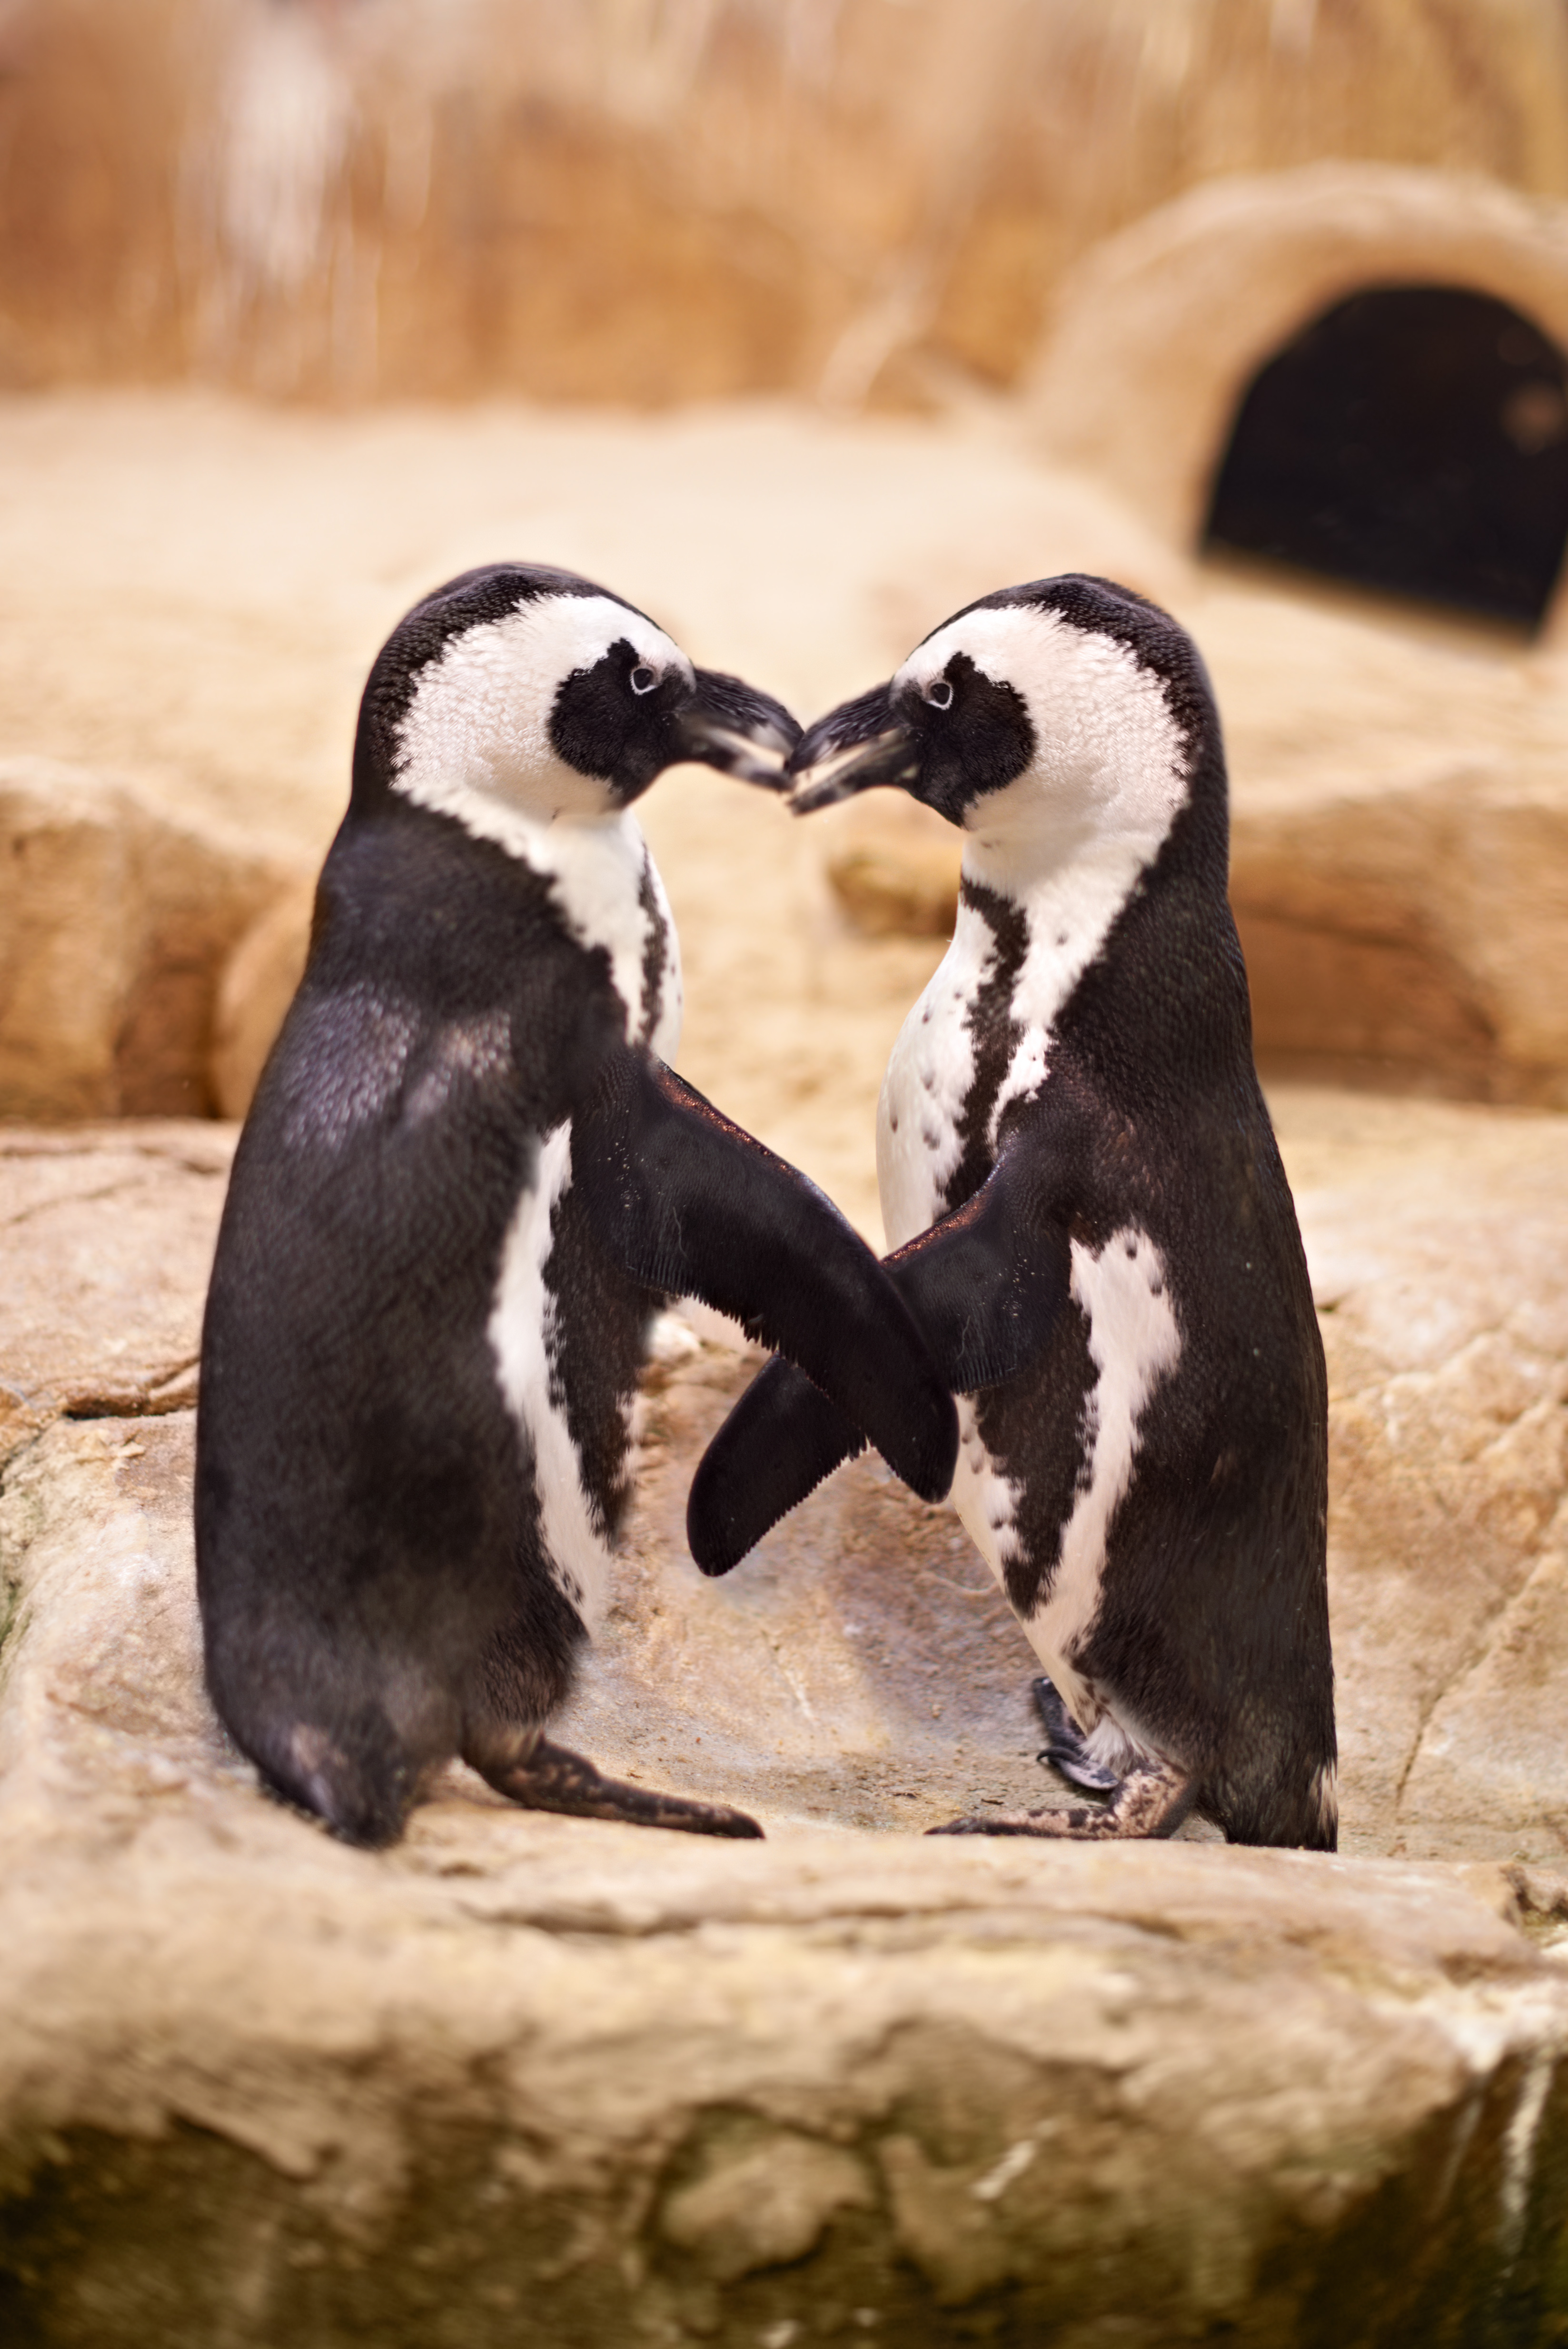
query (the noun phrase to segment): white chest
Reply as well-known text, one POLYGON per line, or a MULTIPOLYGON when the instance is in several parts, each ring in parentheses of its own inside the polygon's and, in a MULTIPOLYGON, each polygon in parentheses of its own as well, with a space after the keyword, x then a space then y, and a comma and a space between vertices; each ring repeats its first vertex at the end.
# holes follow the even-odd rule
POLYGON ((585 1483, 582 1462, 568 1424, 562 1373, 558 1306, 548 1275, 556 1208, 572 1183, 570 1120, 555 1128, 542 1142, 535 1183, 520 1198, 508 1232, 487 1329, 502 1393, 526 1442, 539 1511, 539 1533, 547 1569, 591 1635, 597 1630, 607 1605, 614 1568, 613 1546, 603 1509, 585 1483))
MULTIPOLYGON (((556 1294, 550 1274, 556 1207, 571 1185, 571 1129, 569 1119, 544 1137, 535 1182, 519 1201, 507 1236, 488 1330, 503 1394, 527 1442, 538 1502, 541 1540, 550 1572, 590 1632, 596 1630, 607 1608, 613 1575, 613 1544, 601 1502, 587 1487, 566 1413, 556 1294)), ((639 829, 628 814, 611 823, 534 826, 507 843, 548 881, 552 897, 576 943, 607 956, 612 985, 625 1009, 627 1039, 669 1059, 679 1043, 682 1004, 678 939, 665 892, 639 829)))
POLYGON ((612 985, 625 1009, 627 1040, 648 1045, 663 1059, 671 1058, 679 1044, 682 1005, 679 945, 665 890, 638 823, 629 810, 608 814, 561 809, 546 819, 440 771, 402 773, 397 787, 416 802, 454 818, 475 837, 493 842, 544 880, 570 935, 583 947, 607 955, 612 985))
POLYGON ((1012 1102, 1033 1097, 1045 1080, 1056 1022, 1083 973, 1100 948, 1143 869, 1137 855, 1118 845, 1114 854, 1082 856, 1068 868, 1023 878, 987 838, 978 837, 966 849, 964 871, 979 899, 999 908, 1006 946, 978 902, 961 901, 949 953, 901 1030, 887 1067, 878 1114, 878 1178, 888 1246, 897 1247, 927 1227, 945 1207, 946 1189, 966 1146, 960 1123, 984 1112, 984 1142, 994 1153, 1002 1113, 1012 1102), (1005 1059, 993 1061, 984 1103, 972 1102, 981 1057, 988 1044, 995 1055, 998 1028, 1006 1032, 1005 1059))
POLYGON ((660 1058, 670 1059, 678 1046, 683 1010, 679 942, 663 885, 636 820, 628 812, 607 823, 531 825, 526 840, 526 861, 549 882, 551 895, 572 936, 582 946, 607 953, 613 988, 626 1009, 628 1040, 647 1043, 660 1058))
MULTIPOLYGON (((1085 1732, 1095 1726, 1096 1707, 1075 1661, 1098 1611, 1108 1536, 1115 1512, 1135 1479, 1145 1412, 1158 1387, 1177 1369, 1182 1340, 1161 1252, 1141 1227, 1128 1224, 1096 1252, 1075 1240, 1071 1248, 1071 1297, 1088 1324, 1087 1345, 1096 1377, 1082 1406, 1077 1485, 1054 1557, 1031 1560, 1040 1578, 1036 1599, 1023 1627, 1051 1679, 1085 1732)), ((954 1507, 1000 1584, 1022 1547, 1018 1522, 1023 1486, 1002 1472, 979 1436, 975 1405, 961 1402, 961 1452, 951 1495, 954 1507)))
POLYGON ((963 1154, 960 1123, 974 1082, 976 1056, 971 1024, 976 999, 995 959, 995 938, 982 916, 961 904, 954 937, 941 964, 904 1023, 889 1058, 878 1102, 877 1164, 879 1192, 888 1247, 897 1248, 930 1225, 943 1207, 945 1186, 963 1154))

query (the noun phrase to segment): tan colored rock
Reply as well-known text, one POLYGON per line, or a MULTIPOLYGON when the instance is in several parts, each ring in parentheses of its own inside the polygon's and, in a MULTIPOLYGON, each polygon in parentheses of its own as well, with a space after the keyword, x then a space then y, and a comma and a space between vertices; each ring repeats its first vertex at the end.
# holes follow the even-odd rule
POLYGON ((213 1096, 219 1116, 236 1120, 244 1118, 266 1058, 302 977, 308 949, 316 883, 302 878, 277 897, 243 936, 223 967, 215 999, 210 1073, 213 1096))
POLYGON ((203 1113, 211 1105, 206 1065, 217 970, 232 941, 281 885, 285 870, 215 823, 164 811, 136 787, 38 758, 17 758, 0 767, 0 1115, 43 1117, 203 1113))
POLYGON ((69 1418, 125 1372, 127 1291, 113 1251, 164 1266, 166 1345, 194 1324, 229 1130, 202 1125, 20 1136, 0 1165, 0 1349, 53 1379, 0 1490, 0 2287, 26 2329, 125 2348, 427 2344, 435 2317, 477 2344, 798 2341, 826 2331, 946 2344, 956 2309, 1041 2338, 1064 2323, 1154 2344, 1227 2323, 1240 2341, 1403 2344, 1446 2323, 1481 2342, 1501 2299, 1517 2339, 1548 2341, 1563 2320, 1560 2067, 1568 2042, 1568 1877, 1550 1832, 1562 1604, 1564 1120, 1286 1091, 1275 1102, 1303 1205, 1335 1384, 1334 1597, 1351 1846, 1475 1854, 1459 1865, 1198 1847, 931 1843, 900 1832, 970 1805, 1042 1794, 1023 1693, 1031 1660, 955 1526, 864 1462, 835 1480, 732 1578, 704 1585, 679 1538, 691 1460, 747 1371, 743 1352, 669 1328, 644 1402, 641 1492, 610 1618, 562 1729, 608 1767, 747 1801, 771 1841, 732 1847, 519 1814, 454 1765, 389 1855, 356 1853, 260 1795, 203 1699, 191 1555, 192 1416, 145 1386, 111 1418, 69 1418), (56 1351, 10 1301, 19 1264, 77 1303, 56 1351), (1494 1703, 1512 1738, 1488 1749, 1494 1703))
POLYGON ((1195 546, 1237 409, 1257 370, 1314 318, 1349 295, 1370 286, 1433 283, 1469 285, 1520 308, 1560 345, 1568 347, 1568 206, 1532 200, 1478 179, 1372 162, 1317 161, 1297 171, 1221 177, 1153 212, 1090 254, 1063 289, 1032 392, 1038 429, 1055 459, 1097 473, 1178 545, 1195 546))
POLYGON ((1568 1849, 1568 1751, 1562 1547, 1568 1481, 1568 1120, 1275 1090, 1272 1098, 1305 1237, 1330 1370, 1330 1569, 1346 1837, 1351 1847, 1560 1861, 1568 1849))
MULTIPOLYGON (((1564 1709, 1568 1702, 1568 1506, 1560 1505, 1527 1579, 1490 1624, 1481 1658, 1441 1693, 1428 1718, 1401 1798, 1401 1808, 1422 1826, 1425 1842, 1447 1849, 1494 1847, 1499 1820, 1532 1815, 1551 1832, 1560 1850, 1568 1851, 1568 1772, 1563 1769, 1564 1709)), ((1539 1850, 1545 1837, 1531 1838, 1539 1850)))
POLYGON ((133 1419, 189 1407, 194 1396, 202 1311, 234 1137, 233 1130, 205 1122, 122 1122, 109 1127, 52 1132, 0 1127, 0 1475, 11 1455, 58 1415, 133 1419))
POLYGON ((1568 1105, 1568 782, 1525 778, 1464 757, 1389 778, 1294 780, 1239 793, 1233 828, 1231 895, 1247 959, 1259 1055, 1280 1072, 1309 1073, 1568 1105))
POLYGON ((1568 1974, 1518 1930, 1518 1893, 1503 1872, 1160 1846, 1036 1849, 788 1827, 745 1851, 515 1813, 454 1772, 390 1855, 355 1853, 262 1798, 218 1737, 199 1692, 188 1531, 190 1420, 182 1414, 135 1425, 58 1423, 12 1471, 0 1508, 13 1609, 0 1709, 0 1907, 8 1992, 0 2049, 0 2154, 9 2303, 41 2335, 92 2333, 130 2349, 177 2340, 424 2343, 435 2311, 476 2343, 710 2338, 731 2349, 852 2323, 916 2344, 950 2339, 940 2310, 979 2304, 1029 2334, 1072 2319, 1153 2343, 1227 2321, 1241 2340, 1306 2341, 1326 2298, 1346 2344, 1412 2338, 1506 2294, 1542 2340, 1563 2310, 1554 2269, 1564 2115, 1549 2085, 1568 2043, 1568 1974))
POLYGON ((759 2138, 753 2130, 738 2151, 713 2147, 710 2165, 697 2182, 676 2189, 665 2201, 659 2220, 664 2236, 680 2248, 695 2253, 714 2279, 724 2283, 759 2270, 788 2264, 815 2251, 836 2211, 875 2207, 876 2198, 867 2170, 854 2156, 793 2132, 769 2131, 759 2138))

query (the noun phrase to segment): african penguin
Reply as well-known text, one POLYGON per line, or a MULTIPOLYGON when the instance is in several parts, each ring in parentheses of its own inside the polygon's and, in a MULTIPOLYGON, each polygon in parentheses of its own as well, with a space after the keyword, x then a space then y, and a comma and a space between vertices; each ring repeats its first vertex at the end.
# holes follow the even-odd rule
POLYGON ((805 1369, 922 1490, 945 1491, 958 1444, 952 1400, 888 1276, 815 1186, 721 1116, 667 1067, 681 1017, 678 949, 665 894, 629 806, 666 766, 691 758, 775 787, 796 728, 783 707, 732 678, 701 671, 643 613, 579 577, 538 565, 501 564, 467 573, 423 600, 398 626, 372 667, 359 712, 349 807, 321 873, 306 972, 264 1073, 234 1162, 205 1314, 197 1448, 196 1558, 209 1685, 222 1721, 272 1788, 368 1847, 394 1840, 426 1774, 457 1754, 520 1805, 732 1836, 760 1832, 738 1812, 615 1785, 541 1735, 605 1601, 613 1545, 629 1495, 629 1410, 650 1318, 673 1294, 699 1294, 805 1369))
MULTIPOLYGON (((1168 1834, 1193 1807, 1239 1843, 1335 1847, 1335 1747, 1325 1565, 1327 1381, 1297 1220, 1253 1065, 1246 976, 1227 899, 1228 797, 1220 722, 1202 660, 1182 629, 1144 598, 1096 578, 1067 576, 1001 591, 967 607, 925 639, 890 682, 813 725, 790 759, 800 812, 880 782, 898 784, 965 832, 960 907, 950 949, 897 1039, 880 1096, 877 1163, 892 1269, 962 1404, 953 1504, 1007 1596, 1049 1677, 1035 1687, 1053 1762, 1104 1805, 959 1820, 947 1832, 1098 1836, 1168 1834)), ((858 1431, 784 1364, 774 1361, 741 1400, 701 1464, 688 1514, 693 1552, 707 1572, 722 1572, 860 1441, 858 1431)))

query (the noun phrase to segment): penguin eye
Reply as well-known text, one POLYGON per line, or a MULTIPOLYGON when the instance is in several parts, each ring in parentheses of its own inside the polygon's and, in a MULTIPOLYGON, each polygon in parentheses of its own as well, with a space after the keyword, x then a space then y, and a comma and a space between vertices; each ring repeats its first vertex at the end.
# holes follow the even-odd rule
POLYGON ((653 689, 659 681, 657 672, 649 665, 641 662, 631 669, 628 682, 633 692, 639 695, 645 695, 653 689))
POLYGON ((951 706, 954 697, 954 689, 950 680, 944 676, 937 678, 927 688, 926 699, 929 705, 940 709, 947 709, 951 706))

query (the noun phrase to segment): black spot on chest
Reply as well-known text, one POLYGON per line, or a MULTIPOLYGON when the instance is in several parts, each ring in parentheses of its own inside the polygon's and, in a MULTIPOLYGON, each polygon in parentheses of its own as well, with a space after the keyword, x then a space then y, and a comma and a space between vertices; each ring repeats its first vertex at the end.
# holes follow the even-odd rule
POLYGON ((651 857, 645 851, 639 901, 646 924, 641 971, 642 989, 642 1016, 636 1041, 649 1047, 663 1011, 663 988, 670 946, 670 923, 659 902, 651 857))
POLYGON ((1012 1012, 1012 998, 1028 948, 1028 923, 1023 910, 1001 895, 965 875, 960 887, 962 903, 985 921, 995 941, 990 965, 968 1010, 967 1022, 974 1051, 974 1076, 956 1128, 961 1145, 960 1157, 943 1189, 943 1207, 947 1212, 963 1204, 988 1177, 994 1164, 988 1137, 991 1119, 999 1091, 1023 1031, 1012 1012))

